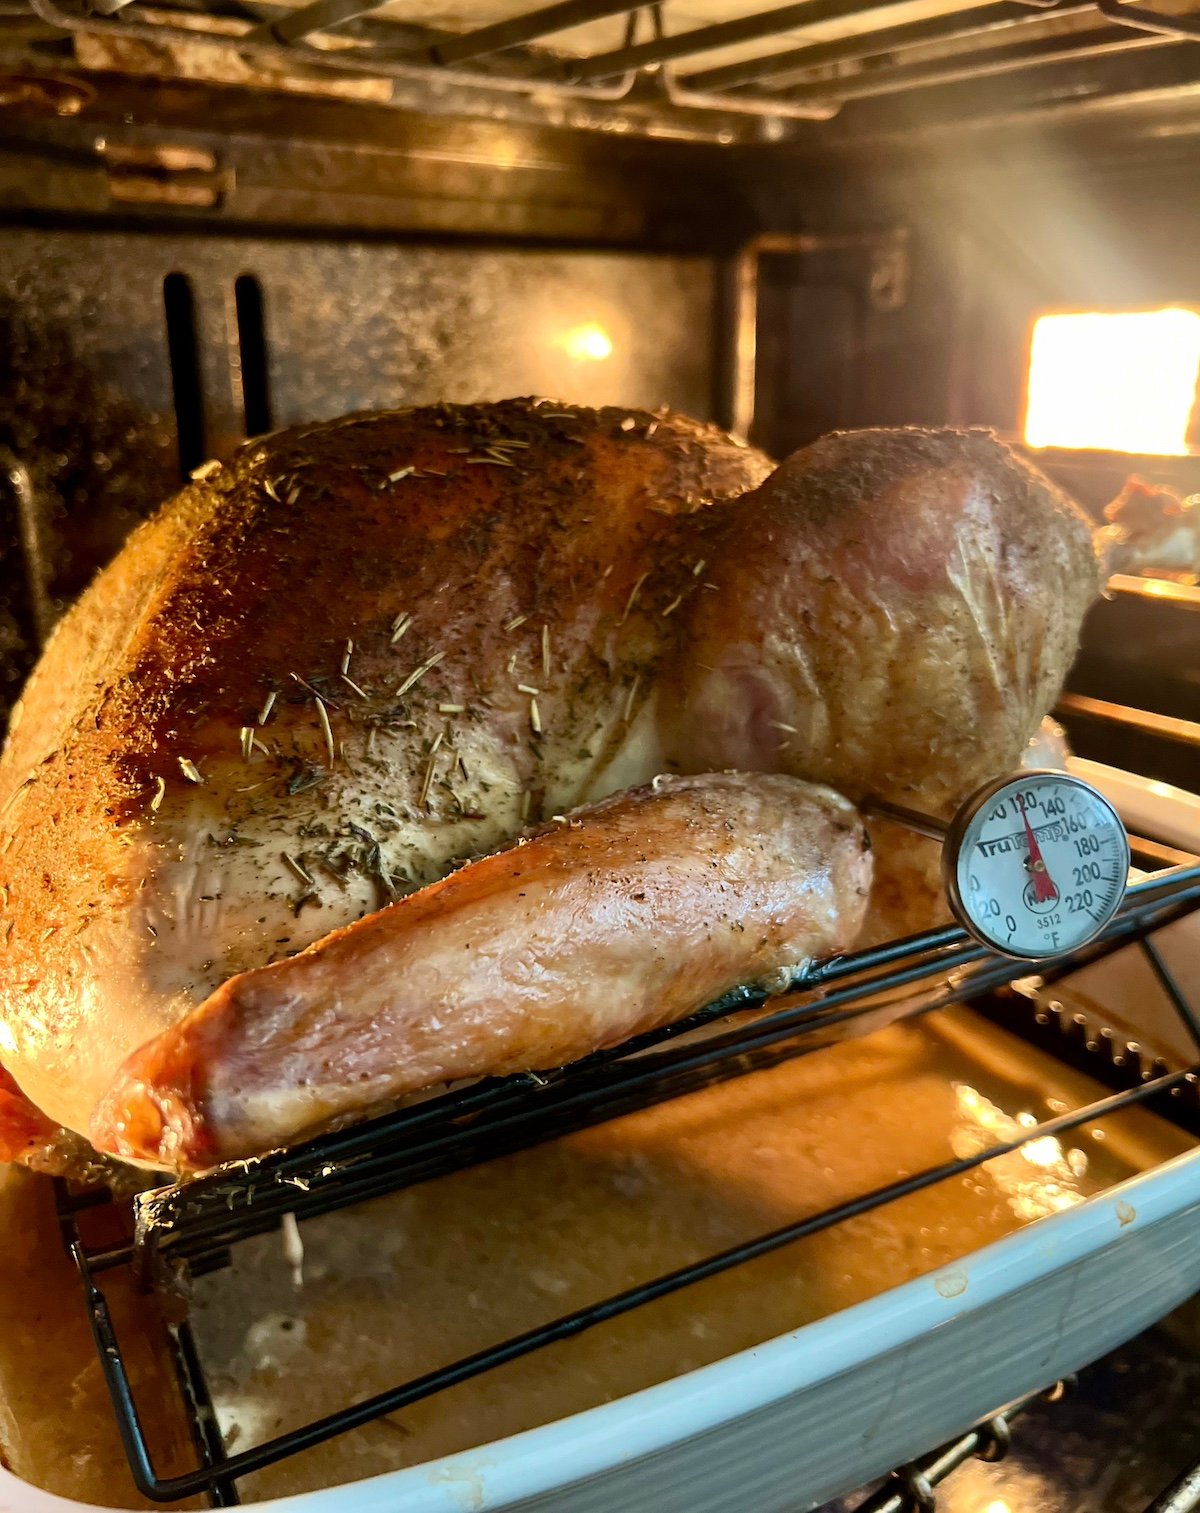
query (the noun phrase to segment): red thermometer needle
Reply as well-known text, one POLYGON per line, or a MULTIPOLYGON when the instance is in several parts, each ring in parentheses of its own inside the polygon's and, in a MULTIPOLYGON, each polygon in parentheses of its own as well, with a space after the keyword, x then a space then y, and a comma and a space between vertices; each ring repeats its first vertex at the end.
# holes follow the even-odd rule
POLYGON ((1029 855, 1029 868, 1031 872, 1035 902, 1049 902, 1056 897, 1058 891, 1050 877, 1038 842, 1028 819, 1022 797, 1018 794, 1016 800, 1021 813, 1027 838, 1029 855))

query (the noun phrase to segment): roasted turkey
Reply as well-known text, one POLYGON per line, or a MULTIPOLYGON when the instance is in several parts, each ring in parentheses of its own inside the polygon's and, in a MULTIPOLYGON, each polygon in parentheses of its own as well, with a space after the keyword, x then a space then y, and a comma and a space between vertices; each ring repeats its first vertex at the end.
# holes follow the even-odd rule
MULTIPOLYGON (((0 872, 7 939, 0 964, 0 1060, 22 1097, 0 1085, 0 1151, 45 1158, 58 1125, 130 1160, 186 1171, 265 1149, 450 1079, 551 1066, 687 1013, 740 982, 781 982, 810 956, 848 948, 861 928, 872 869, 856 802, 874 796, 943 815, 985 779, 1014 766, 1061 685, 1098 580, 1091 531, 1083 515, 1029 464, 987 432, 882 430, 830 435, 773 470, 764 456, 681 417, 518 401, 362 415, 282 432, 211 465, 133 537, 57 630, 18 707, 0 767, 0 872)), ((900 880, 923 869, 884 826, 872 929, 912 909, 900 880)))

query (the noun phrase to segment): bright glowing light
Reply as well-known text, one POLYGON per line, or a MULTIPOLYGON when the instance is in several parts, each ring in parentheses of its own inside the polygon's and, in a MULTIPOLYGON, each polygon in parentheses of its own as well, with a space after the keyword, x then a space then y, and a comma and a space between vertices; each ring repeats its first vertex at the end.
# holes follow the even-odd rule
POLYGON ((603 361, 613 354, 613 342, 603 326, 593 322, 580 325, 565 332, 560 341, 569 357, 575 361, 603 361))
POLYGON ((1030 446, 1087 449, 1174 456, 1188 454, 1187 434, 1200 366, 1200 314, 1182 308, 1146 312, 1046 315, 1037 320, 1034 327, 1029 375, 1025 439, 1030 446))
MULTIPOLYGON (((1014 1152, 989 1162, 984 1170, 1019 1219, 1029 1221, 1068 1208, 1083 1200, 1079 1182, 1086 1170, 1086 1158, 1081 1166, 1077 1152, 1065 1153, 1054 1136, 1041 1136, 1014 1152)), ((1009 1141, 1037 1126, 1036 1116, 1024 1110, 1014 1117, 976 1090, 964 1084, 955 1084, 957 1107, 963 1122, 952 1131, 951 1147, 959 1159, 975 1155, 998 1141, 1009 1141)))
POLYGON ((996 1499, 985 1506, 980 1513, 1013 1513, 1010 1505, 1005 1499, 996 1499))
POLYGON ((1031 1165, 1046 1169, 1054 1169, 1063 1159, 1063 1150, 1057 1139, 1050 1135, 1033 1140, 1021 1149, 1023 1159, 1031 1165))

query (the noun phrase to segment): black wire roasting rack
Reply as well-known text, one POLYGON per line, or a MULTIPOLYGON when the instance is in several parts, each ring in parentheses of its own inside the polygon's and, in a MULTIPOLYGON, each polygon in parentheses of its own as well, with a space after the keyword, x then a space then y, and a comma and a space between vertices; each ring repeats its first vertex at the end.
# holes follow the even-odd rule
MULTIPOLYGON (((1074 953, 1024 965, 995 955, 957 927, 946 927, 814 964, 780 1001, 749 990, 728 995, 690 1018, 547 1074, 524 1074, 482 1082, 252 1161, 232 1163, 200 1178, 141 1194, 134 1202, 132 1232, 122 1244, 93 1245, 84 1240, 85 1210, 109 1200, 104 1191, 75 1196, 59 1181, 57 1195, 62 1236, 83 1283, 92 1333, 135 1483, 144 1496, 164 1502, 204 1494, 215 1507, 238 1502, 237 1480, 420 1400, 808 1236, 965 1173, 1045 1136, 1060 1135, 1140 1103, 1200 1134, 1200 1019, 1167 967, 1151 936, 1200 907, 1200 863, 1168 867, 1129 887, 1123 907, 1099 937, 1074 953), (101 1280, 115 1268, 130 1267, 149 1286, 182 1267, 195 1274, 227 1264, 233 1244, 284 1224, 334 1211, 797 1056, 888 1023, 964 1002, 1004 1014, 1019 1027, 1031 980, 1042 986, 1137 942, 1197 1049, 1193 1064, 1175 1066, 1127 1047, 1104 1060, 1103 1073, 1115 1091, 966 1157, 933 1166, 578 1310, 256 1445, 229 1454, 222 1443, 194 1339, 185 1320, 169 1327, 175 1362, 199 1463, 183 1474, 163 1475, 145 1431, 101 1280)), ((1134 840, 1134 856, 1162 859, 1162 848, 1134 840)))

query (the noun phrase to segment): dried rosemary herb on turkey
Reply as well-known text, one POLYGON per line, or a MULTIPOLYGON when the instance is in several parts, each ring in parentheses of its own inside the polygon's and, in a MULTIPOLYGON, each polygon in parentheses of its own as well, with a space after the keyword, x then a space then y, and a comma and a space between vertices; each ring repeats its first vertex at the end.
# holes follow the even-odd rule
POLYGON ((424 676, 444 659, 445 651, 438 651, 429 657, 410 674, 396 691, 394 696, 398 698, 402 697, 410 691, 424 676))
POLYGON ((315 887, 314 879, 300 860, 285 850, 280 853, 282 860, 305 885, 310 888, 315 887))
POLYGON ((634 584, 631 590, 623 612, 618 623, 624 624, 633 608, 641 588, 649 576, 649 572, 643 572, 634 584))
POLYGON ((336 764, 336 753, 334 739, 326 705, 322 698, 318 696, 315 701, 318 718, 324 736, 329 758, 330 768, 336 764))
POLYGON ((294 796, 317 787, 327 780, 328 775, 322 768, 309 766, 304 768, 293 776, 287 784, 287 792, 289 796, 294 796))
POLYGON ((314 674, 312 683, 294 672, 290 672, 289 676, 315 699, 319 700, 323 699, 327 705, 336 707, 336 701, 326 693, 319 692, 314 683, 321 681, 320 675, 314 674))

